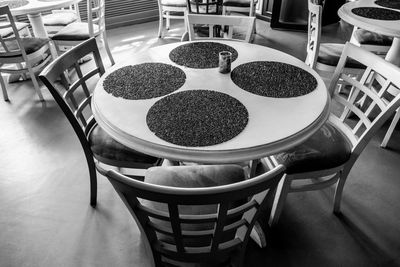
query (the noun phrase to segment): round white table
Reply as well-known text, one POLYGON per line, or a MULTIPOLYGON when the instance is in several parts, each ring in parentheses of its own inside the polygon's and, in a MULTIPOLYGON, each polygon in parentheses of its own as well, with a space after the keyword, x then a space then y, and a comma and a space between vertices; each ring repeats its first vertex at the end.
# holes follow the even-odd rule
POLYGON ((232 63, 232 69, 241 64, 254 61, 274 61, 288 63, 308 71, 315 77, 318 83, 317 88, 310 93, 299 97, 285 98, 274 98, 261 96, 250 93, 238 87, 231 79, 230 74, 220 74, 218 68, 204 69, 194 69, 180 66, 169 60, 169 52, 176 47, 185 43, 175 43, 152 48, 147 51, 139 53, 108 69, 98 82, 93 95, 92 106, 95 118, 100 126, 117 141, 135 150, 158 157, 179 161, 184 161, 204 163, 230 163, 256 159, 288 149, 303 142, 322 126, 329 114, 330 98, 324 83, 317 73, 295 57, 273 49, 253 44, 229 41, 219 41, 236 49, 239 57, 232 63), (162 97, 145 100, 129 100, 113 96, 105 91, 103 87, 103 81, 110 73, 123 66, 150 62, 163 62, 180 68, 186 73, 186 83, 174 93, 194 89, 207 89, 225 93, 237 99, 247 108, 249 115, 248 124, 240 134, 228 141, 216 145, 201 147, 186 147, 177 145, 164 141, 151 132, 146 123, 146 115, 151 106, 162 97))
POLYGON ((27 0, 30 2, 22 7, 14 8, 10 9, 13 16, 23 15, 27 15, 31 24, 35 37, 46 37, 48 36, 43 23, 41 15, 41 12, 58 9, 72 5, 78 3, 83 0, 27 0))
MULTIPOLYGON (((386 56, 386 60, 400 67, 400 20, 383 20, 371 19, 356 15, 352 11, 353 8, 365 7, 386 8, 375 4, 375 0, 358 0, 360 1, 349 2, 343 5, 338 11, 339 17, 348 23, 363 29, 385 35, 394 37, 392 45, 386 56)), ((400 10, 391 9, 395 11, 400 12, 400 10)))

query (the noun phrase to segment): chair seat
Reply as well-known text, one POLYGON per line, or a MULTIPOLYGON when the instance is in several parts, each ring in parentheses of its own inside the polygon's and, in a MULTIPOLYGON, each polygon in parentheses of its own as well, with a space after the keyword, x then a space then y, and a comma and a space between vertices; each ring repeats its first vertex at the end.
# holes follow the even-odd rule
MULTIPOLYGON (((54 35, 52 37, 53 40, 58 41, 81 41, 86 40, 90 38, 89 31, 88 23, 82 22, 75 22, 66 26, 54 35)), ((98 32, 98 25, 94 25, 94 32, 98 32)))
MULTIPOLYGON (((13 31, 11 27, 6 27, 8 28, 4 28, 0 29, 0 35, 3 39, 4 38, 11 36, 13 33, 13 31)), ((19 32, 21 30, 28 27, 29 25, 29 23, 19 22, 15 22, 16 27, 19 32)), ((6 24, 6 22, 0 22, 0 26, 2 26, 6 24)))
MULTIPOLYGON (((338 63, 341 55, 344 48, 344 44, 330 43, 321 43, 317 61, 319 63, 325 64, 331 66, 337 66, 338 63)), ((365 66, 356 61, 349 58, 346 63, 345 67, 348 68, 352 68, 365 69, 365 66)))
POLYGON ((92 151, 95 157, 100 160, 106 160, 114 162, 118 162, 122 163, 118 166, 129 166, 129 163, 133 162, 140 163, 151 164, 155 163, 158 159, 152 156, 141 153, 137 151, 131 149, 123 145, 116 141, 110 136, 100 127, 96 125, 92 130, 89 136, 89 143, 92 151))
POLYGON ((368 31, 368 30, 361 29, 357 29, 354 33, 354 37, 360 44, 369 45, 390 46, 392 46, 391 45, 393 41, 393 37, 391 37, 376 33, 368 31))
POLYGON ((66 12, 54 13, 46 15, 42 17, 43 23, 46 26, 65 26, 74 22, 78 20, 78 18, 77 14, 73 11, 69 12, 66 12))
POLYGON ((165 6, 178 7, 186 7, 187 5, 187 1, 185 0, 161 0, 161 5, 165 6))
MULTIPOLYGON (((31 54, 37 51, 41 48, 49 43, 50 39, 46 38, 40 38, 29 37, 25 38, 21 38, 21 42, 25 50, 27 55, 31 54)), ((16 50, 20 48, 19 47, 16 42, 14 42, 8 44, 8 49, 12 50, 16 50)), ((4 53, 1 48, 0 53, 1 54, 2 52, 4 53)), ((5 55, 0 55, 0 57, 5 57, 3 56, 5 55)))
POLYGON ((289 174, 317 171, 337 167, 343 164, 349 160, 351 153, 351 146, 346 137, 329 122, 327 122, 313 135, 302 144, 286 152, 275 155, 278 162, 286 166, 286 173, 289 174))
MULTIPOLYGON (((223 6, 227 6, 240 7, 250 7, 250 0, 228 0, 223 2, 223 6)), ((256 0, 254 2, 254 4, 257 4, 258 1, 256 0)))

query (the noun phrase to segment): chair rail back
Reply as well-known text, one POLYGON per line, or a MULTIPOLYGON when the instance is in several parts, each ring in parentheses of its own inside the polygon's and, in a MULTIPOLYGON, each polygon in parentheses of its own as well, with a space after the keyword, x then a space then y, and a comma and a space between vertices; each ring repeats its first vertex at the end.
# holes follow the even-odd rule
POLYGON ((27 60, 26 51, 21 43, 21 39, 13 17, 8 6, 0 6, 0 21, 5 22, 0 25, 0 29, 6 30, 7 29, 11 30, 14 33, 6 36, 0 36, 0 58, 14 57, 18 56, 22 56, 25 62, 27 60))
POLYGON ((322 5, 316 4, 311 0, 308 0, 308 10, 309 14, 308 14, 307 49, 306 47, 307 53, 307 57, 305 63, 314 69, 317 63, 320 45, 321 35, 322 8, 322 5))
POLYGON ((199 0, 187 0, 187 4, 188 10, 189 13, 202 14, 210 14, 221 15, 222 11, 222 0, 207 0, 203 1, 199 0))
POLYGON ((272 200, 276 186, 283 175, 284 167, 280 165, 274 169, 255 178, 232 184, 214 187, 192 188, 183 188, 164 186, 141 182, 122 175, 113 170, 109 171, 106 175, 133 216, 140 228, 146 235, 152 251, 156 266, 165 266, 166 263, 173 264, 177 262, 213 263, 217 260, 221 263, 226 263, 232 258, 238 257, 240 263, 252 228, 261 211, 266 211, 266 204, 272 200), (184 207, 192 205, 215 207, 201 214, 186 214, 184 207), (149 205, 149 200, 158 204, 155 208, 149 205), (159 209, 160 205, 164 205, 164 209, 159 209))
POLYGON ((87 0, 88 23, 89 29, 89 35, 92 37, 96 36, 101 33, 105 31, 105 1, 103 0, 87 0), (98 25, 98 28, 94 27, 94 25, 98 25))

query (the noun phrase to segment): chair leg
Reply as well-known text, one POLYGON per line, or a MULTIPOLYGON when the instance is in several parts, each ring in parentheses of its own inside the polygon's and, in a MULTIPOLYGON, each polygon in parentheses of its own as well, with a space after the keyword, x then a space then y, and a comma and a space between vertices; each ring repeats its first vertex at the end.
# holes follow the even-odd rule
POLYGON ((106 32, 104 31, 102 36, 103 40, 104 46, 108 55, 109 59, 111 63, 112 66, 113 64, 114 66, 115 62, 112 55, 111 51, 109 47, 108 40, 106 34, 106 32))
POLYGON ((89 170, 90 180, 90 204, 92 207, 96 207, 97 201, 97 175, 95 163, 92 156, 87 155, 87 161, 89 170))
POLYGON ((170 13, 168 10, 166 13, 166 29, 169 30, 170 28, 170 13))
POLYGON ((386 147, 390 138, 393 133, 394 129, 396 126, 400 118, 400 110, 398 109, 397 109, 394 117, 387 132, 386 133, 384 138, 381 144, 382 149, 383 148, 387 148, 386 147))
POLYGON ((286 201, 286 199, 290 189, 292 179, 287 175, 285 175, 281 180, 278 185, 273 204, 269 220, 269 225, 274 226, 278 221, 283 209, 283 207, 286 201))
POLYGON ((159 16, 159 25, 158 38, 161 38, 162 37, 163 23, 163 13, 160 9, 159 16))
POLYGON ((8 95, 7 92, 6 85, 2 76, 0 72, 0 84, 2 89, 4 101, 9 101, 8 95))
POLYGON ((340 175, 339 173, 339 178, 336 186, 334 198, 334 203, 333 212, 337 214, 340 213, 341 200, 345 183, 346 182, 349 171, 341 171, 340 175))
POLYGON ((43 96, 40 89, 38 82, 32 69, 30 65, 31 64, 27 62, 27 68, 36 92, 39 98, 39 100, 43 102, 44 100, 43 96))

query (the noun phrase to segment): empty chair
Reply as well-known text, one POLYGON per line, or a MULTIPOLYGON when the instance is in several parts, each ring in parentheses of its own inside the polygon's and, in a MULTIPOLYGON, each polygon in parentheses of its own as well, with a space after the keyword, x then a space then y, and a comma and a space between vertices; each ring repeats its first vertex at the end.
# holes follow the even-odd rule
POLYGON ((137 168, 144 169, 159 163, 157 158, 143 154, 128 148, 114 140, 97 124, 92 114, 91 105, 91 100, 92 94, 90 89, 104 72, 104 68, 95 39, 91 38, 68 51, 54 61, 44 69, 40 75, 40 78, 47 87, 69 121, 79 139, 87 160, 90 176, 90 204, 95 207, 96 203, 97 190, 96 169, 105 172, 104 168, 108 165, 120 168, 137 168), (94 59, 94 65, 90 69, 91 62, 86 64, 82 70, 78 62, 87 55, 92 55, 94 59), (71 85, 69 86, 65 79, 64 72, 69 69, 75 69, 76 75, 70 75, 71 85), (63 81, 65 90, 61 85, 56 81, 63 81))
POLYGON ((193 266, 187 263, 204 264, 195 266, 241 266, 245 250, 252 229, 262 210, 263 215, 268 215, 267 203, 272 200, 276 186, 283 174, 284 166, 279 166, 271 171, 245 181, 242 167, 235 165, 201 165, 193 166, 154 167, 147 171, 144 182, 138 181, 122 175, 112 170, 108 171, 106 175, 131 213, 141 231, 146 237, 145 243, 152 254, 155 266, 193 266))
POLYGON ((352 44, 347 43, 334 75, 329 89, 332 93, 332 110, 329 118, 322 128, 302 144, 286 152, 265 159, 264 160, 286 165, 286 174, 280 183, 275 197, 274 206, 270 222, 275 225, 281 213, 288 193, 323 189, 332 185, 336 185, 333 211, 339 213, 343 189, 347 178, 354 164, 368 143, 378 130, 400 105, 400 93, 396 96, 391 95, 390 90, 400 88, 400 69, 376 55, 352 44), (358 80, 351 77, 344 71, 346 63, 349 59, 355 60, 367 66, 365 73, 358 80), (353 93, 348 98, 339 93, 337 86, 339 79, 352 88, 353 93), (357 102, 358 98, 365 99, 364 103, 361 107, 357 102))
POLYGON ((23 78, 26 78, 25 74, 29 74, 35 90, 40 100, 44 100, 37 80, 34 74, 38 72, 52 59, 50 51, 49 42, 50 40, 46 38, 35 38, 31 37, 21 38, 16 25, 14 19, 11 14, 8 6, 2 6, 0 9, 0 16, 3 22, 0 26, 0 30, 2 34, 0 37, 0 83, 2 88, 3 96, 5 101, 9 100, 5 83, 3 78, 2 73, 7 73, 11 75, 22 75, 23 78))
POLYGON ((60 53, 60 46, 74 46, 85 40, 86 40, 92 37, 101 38, 102 43, 103 43, 112 66, 115 64, 108 42, 106 33, 105 22, 105 0, 87 0, 87 21, 85 22, 79 21, 69 24, 56 33, 51 37, 60 53))
MULTIPOLYGON (((164 25, 163 27, 164 22, 163 22, 165 17, 166 21, 166 29, 169 30, 170 28, 170 20, 173 19, 180 19, 185 21, 185 19, 184 14, 187 9, 187 5, 186 0, 158 0, 159 16, 159 26, 158 37, 161 38, 162 36, 164 25)), ((186 28, 186 23, 185 25, 185 30, 186 28)))
POLYGON ((52 12, 53 13, 42 16, 42 20, 46 30, 49 36, 52 36, 64 27, 72 23, 77 21, 81 21, 80 13, 78 4, 74 4, 66 8, 56 10, 52 10, 52 12))
MULTIPOLYGON (((255 11, 258 0, 223 0, 223 15, 230 15, 232 11, 233 12, 246 13, 251 17, 255 17, 256 14, 255 11)), ((254 34, 256 31, 256 24, 254 24, 254 34)))
POLYGON ((208 14, 221 15, 222 13, 222 0, 206 0, 202 1, 196 0, 187 0, 188 13, 201 14, 208 14))
POLYGON ((250 42, 252 35, 252 31, 255 21, 255 17, 233 16, 214 15, 192 14, 187 14, 187 20, 189 31, 189 39, 192 40, 219 38, 220 39, 222 38, 247 42, 250 42), (205 37, 199 36, 196 34, 195 25, 208 25, 209 29, 209 36, 205 37), (215 26, 225 26, 222 31, 223 36, 214 36, 214 31, 213 30, 215 26), (238 30, 242 30, 243 39, 236 39, 234 35, 234 29, 238 30), (227 32, 224 30, 228 28, 227 32))

